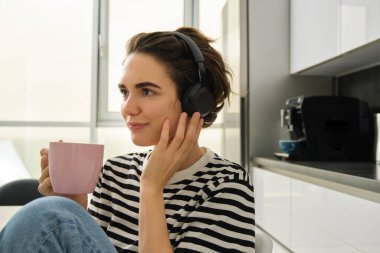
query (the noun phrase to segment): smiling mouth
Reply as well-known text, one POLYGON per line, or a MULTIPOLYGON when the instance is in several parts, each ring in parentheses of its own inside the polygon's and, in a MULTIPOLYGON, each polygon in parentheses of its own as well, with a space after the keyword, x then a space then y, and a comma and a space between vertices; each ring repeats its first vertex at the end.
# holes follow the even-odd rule
POLYGON ((140 130, 144 128, 149 124, 145 123, 127 123, 128 128, 132 131, 136 131, 140 130))

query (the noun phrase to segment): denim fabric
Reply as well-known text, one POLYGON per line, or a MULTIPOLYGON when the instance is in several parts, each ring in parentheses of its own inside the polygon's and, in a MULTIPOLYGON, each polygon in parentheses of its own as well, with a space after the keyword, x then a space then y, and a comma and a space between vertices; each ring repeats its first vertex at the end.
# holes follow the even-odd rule
POLYGON ((102 229, 87 212, 87 211, 74 201, 61 197, 44 197, 31 202, 18 211, 7 224, 0 233, 0 252, 5 253, 11 252, 16 253, 21 252, 25 253, 30 252, 52 253, 65 252, 116 252, 116 250, 107 236, 102 229))

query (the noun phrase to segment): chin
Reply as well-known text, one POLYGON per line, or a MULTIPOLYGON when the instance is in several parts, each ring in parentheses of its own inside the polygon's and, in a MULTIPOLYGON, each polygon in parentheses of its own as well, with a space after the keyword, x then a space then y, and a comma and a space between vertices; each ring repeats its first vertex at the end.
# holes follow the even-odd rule
POLYGON ((134 145, 142 147, 146 147, 156 145, 157 143, 158 142, 154 142, 151 140, 149 140, 145 138, 140 138, 132 137, 132 141, 134 145))

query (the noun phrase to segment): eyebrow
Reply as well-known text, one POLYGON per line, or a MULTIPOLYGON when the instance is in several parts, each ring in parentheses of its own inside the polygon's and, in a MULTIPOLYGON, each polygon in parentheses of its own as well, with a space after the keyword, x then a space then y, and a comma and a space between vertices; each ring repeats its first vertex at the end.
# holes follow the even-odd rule
MULTIPOLYGON (((143 83, 138 83, 134 86, 138 89, 146 88, 147 87, 151 87, 159 89, 161 89, 161 87, 153 83, 149 82, 141 82, 143 83)), ((119 89, 124 89, 126 88, 124 84, 118 84, 119 89)))

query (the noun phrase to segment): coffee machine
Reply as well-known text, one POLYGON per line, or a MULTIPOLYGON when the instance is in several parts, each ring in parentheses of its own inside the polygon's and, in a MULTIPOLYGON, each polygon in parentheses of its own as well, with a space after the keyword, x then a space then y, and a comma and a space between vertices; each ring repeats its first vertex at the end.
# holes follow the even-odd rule
POLYGON ((289 133, 291 140, 297 143, 297 147, 290 154, 286 154, 288 159, 296 160, 319 161, 368 161, 372 159, 373 132, 371 128, 370 115, 369 109, 367 103, 356 98, 337 96, 314 96, 308 97, 301 96, 289 98, 286 102, 285 108, 281 110, 281 125, 286 128, 289 133))

